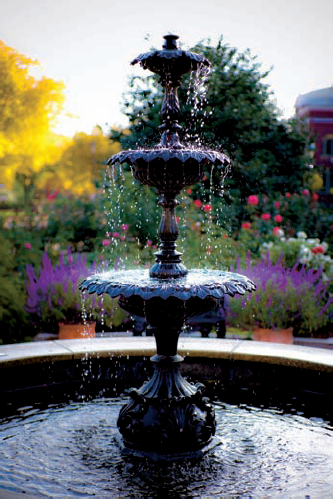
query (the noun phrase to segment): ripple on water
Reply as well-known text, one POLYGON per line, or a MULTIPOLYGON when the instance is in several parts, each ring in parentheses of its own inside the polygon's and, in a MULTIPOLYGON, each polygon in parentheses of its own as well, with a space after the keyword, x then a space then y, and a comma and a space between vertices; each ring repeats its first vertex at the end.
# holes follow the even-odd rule
POLYGON ((240 407, 223 404, 215 404, 218 431, 223 443, 199 462, 187 461, 171 463, 153 462, 122 457, 114 441, 117 431, 116 424, 118 413, 124 401, 118 398, 52 407, 45 410, 24 409, 20 415, 4 419, 0 428, 0 489, 33 494, 87 496, 97 495, 146 496, 170 496, 276 494, 324 496, 333 490, 333 428, 321 420, 310 420, 302 417, 248 407, 240 407))

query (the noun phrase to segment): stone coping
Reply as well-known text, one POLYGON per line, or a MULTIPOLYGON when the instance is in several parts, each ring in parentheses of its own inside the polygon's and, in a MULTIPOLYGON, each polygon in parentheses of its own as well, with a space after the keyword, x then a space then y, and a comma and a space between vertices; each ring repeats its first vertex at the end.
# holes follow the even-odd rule
MULTIPOLYGON (((178 353, 186 357, 220 359, 274 364, 319 371, 333 372, 333 351, 319 348, 242 340, 215 339, 209 338, 193 338, 180 337, 178 347, 178 353)), ((12 367, 16 365, 50 362, 79 359, 126 356, 133 357, 151 356, 156 354, 154 337, 106 337, 85 339, 47 341, 4 345, 0 346, 0 368, 12 367)))

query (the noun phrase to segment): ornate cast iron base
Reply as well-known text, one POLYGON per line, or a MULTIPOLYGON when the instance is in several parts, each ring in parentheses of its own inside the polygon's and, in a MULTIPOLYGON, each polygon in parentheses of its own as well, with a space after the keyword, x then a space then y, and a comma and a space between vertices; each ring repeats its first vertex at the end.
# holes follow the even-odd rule
POLYGON ((203 397, 204 386, 199 383, 194 385, 186 381, 179 372, 179 364, 183 359, 179 355, 169 356, 156 355, 150 359, 154 362, 155 371, 152 378, 140 388, 128 390, 132 400, 121 409, 117 423, 123 438, 122 447, 125 454, 144 455, 157 459, 173 459, 180 456, 199 457, 216 445, 219 441, 213 439, 215 432, 215 417, 214 410, 207 398, 203 397))

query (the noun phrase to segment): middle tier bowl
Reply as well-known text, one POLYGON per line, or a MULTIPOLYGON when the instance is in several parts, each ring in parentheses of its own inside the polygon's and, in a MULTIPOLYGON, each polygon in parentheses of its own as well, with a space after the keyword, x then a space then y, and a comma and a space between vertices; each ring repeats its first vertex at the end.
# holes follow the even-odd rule
POLYGON ((229 158, 224 154, 219 152, 208 150, 198 150, 184 147, 171 149, 157 147, 154 149, 140 149, 121 152, 111 157, 108 163, 113 165, 118 162, 121 164, 126 163, 130 165, 132 169, 133 175, 140 183, 157 189, 159 193, 163 193, 170 192, 179 193, 183 187, 192 185, 203 180, 204 176, 204 170, 209 166, 229 166, 230 162, 229 158))
POLYGON ((158 316, 158 322, 161 323, 161 316, 166 323, 174 321, 177 315, 180 322, 185 321, 190 316, 213 309, 224 295, 244 294, 255 290, 255 285, 250 279, 237 273, 214 270, 201 270, 195 269, 189 270, 187 276, 176 279, 156 279, 149 277, 148 270, 137 270, 111 271, 93 275, 84 279, 80 286, 81 290, 100 295, 106 293, 113 298, 120 297, 120 304, 125 310, 140 316, 146 316, 151 325, 155 324, 154 316, 158 316), (170 308, 170 301, 174 304, 170 308))

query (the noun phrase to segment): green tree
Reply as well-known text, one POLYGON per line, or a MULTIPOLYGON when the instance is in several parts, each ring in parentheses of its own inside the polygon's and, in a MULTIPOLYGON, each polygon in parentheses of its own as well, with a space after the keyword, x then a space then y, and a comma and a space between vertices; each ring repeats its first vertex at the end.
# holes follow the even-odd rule
MULTIPOLYGON (((262 71, 261 65, 248 49, 243 53, 225 44, 222 37, 215 46, 211 46, 209 41, 199 43, 192 49, 196 52, 203 53, 212 64, 212 68, 205 85, 195 85, 195 75, 187 75, 182 86, 179 90, 179 96, 182 108, 183 141, 223 151, 232 158, 232 169, 225 181, 223 200, 217 195, 212 202, 219 207, 223 224, 229 224, 231 230, 237 227, 243 216, 242 205, 249 194, 295 191, 304 183, 305 176, 309 173, 305 151, 308 137, 300 123, 293 120, 285 121, 279 120, 279 112, 272 99, 272 95, 265 81, 268 72, 262 71), (188 99, 188 89, 192 82, 196 99, 188 99)), ((163 95, 155 75, 148 74, 142 77, 135 76, 131 79, 129 90, 124 96, 124 112, 129 120, 130 125, 127 131, 111 130, 111 137, 120 141, 124 148, 133 148, 142 145, 150 146, 158 141, 159 114, 163 95)), ((203 190, 199 191, 199 185, 193 190, 194 194, 201 197, 203 201, 208 201, 211 181, 208 174, 203 190)), ((221 191, 220 175, 217 171, 213 182, 217 194, 221 191)))

